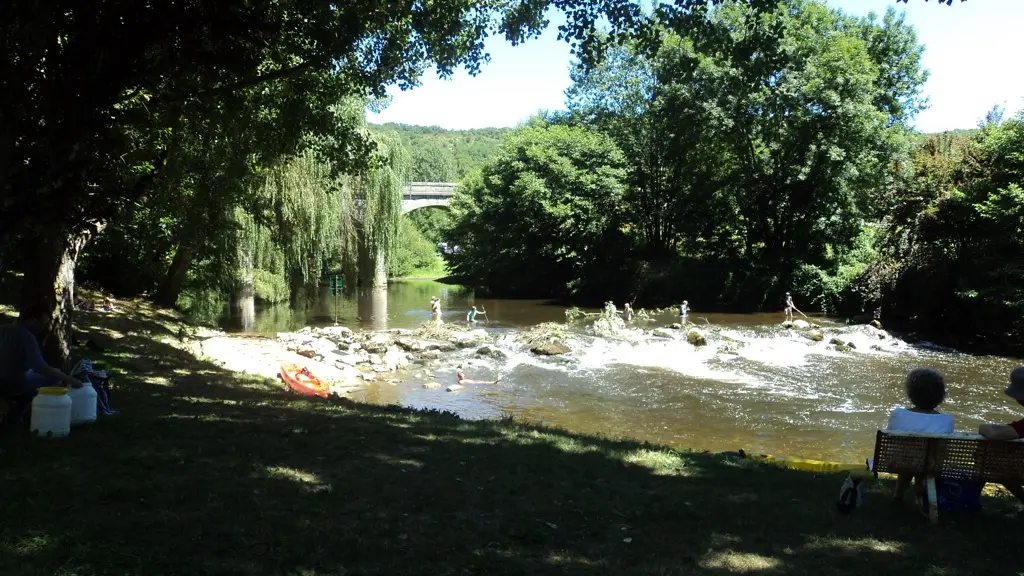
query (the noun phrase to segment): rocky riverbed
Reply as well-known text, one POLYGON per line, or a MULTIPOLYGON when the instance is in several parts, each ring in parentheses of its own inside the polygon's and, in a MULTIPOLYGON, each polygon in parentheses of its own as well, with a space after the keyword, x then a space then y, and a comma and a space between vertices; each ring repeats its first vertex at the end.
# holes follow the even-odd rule
POLYGON ((358 331, 342 326, 304 328, 296 332, 278 333, 275 339, 233 335, 210 330, 200 336, 193 348, 195 354, 233 371, 245 372, 267 377, 277 377, 282 363, 295 363, 303 365, 329 384, 333 394, 343 395, 356 391, 372 380, 396 384, 401 371, 441 359, 447 354, 464 350, 487 356, 502 356, 502 351, 492 345, 492 335, 483 329, 463 330, 430 324, 415 330, 395 329, 380 331, 358 331))
MULTIPOLYGON (((441 384, 432 380, 433 369, 449 358, 457 357, 459 362, 474 357, 505 358, 510 341, 500 333, 481 328, 465 329, 451 325, 427 323, 416 329, 394 329, 379 331, 357 331, 343 326, 307 327, 296 332, 278 333, 275 338, 232 335, 217 331, 204 331, 192 345, 196 355, 231 370, 276 378, 283 363, 296 363, 305 366, 329 384, 332 394, 346 395, 364 388, 370 382, 396 384, 418 366, 425 367, 421 374, 427 376, 425 388, 442 388, 441 384)), ((681 340, 696 348, 711 346, 719 354, 736 354, 746 343, 730 338, 717 327, 673 324, 652 328, 628 328, 618 319, 617 323, 597 324, 581 332, 572 330, 568 324, 544 323, 517 332, 510 338, 514 349, 538 356, 572 355, 581 346, 586 346, 587 332, 595 332, 603 337, 629 341, 634 344, 651 339, 681 340)), ((794 320, 781 325, 813 343, 825 341, 836 329, 801 320, 794 320)), ((851 353, 856 347, 852 341, 832 337, 828 339, 828 347, 840 352, 851 353)), ((877 327, 871 327, 883 340, 887 335, 877 327)))

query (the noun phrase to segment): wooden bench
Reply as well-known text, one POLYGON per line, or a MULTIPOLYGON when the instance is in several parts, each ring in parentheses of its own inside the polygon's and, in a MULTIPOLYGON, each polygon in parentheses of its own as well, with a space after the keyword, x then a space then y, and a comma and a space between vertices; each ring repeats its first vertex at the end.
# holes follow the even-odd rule
POLYGON ((936 477, 957 481, 988 482, 1007 484, 1024 484, 1024 440, 1004 441, 988 440, 978 434, 927 434, 879 430, 877 434, 871 471, 877 473, 909 474, 926 477, 926 490, 929 507, 928 516, 933 523, 938 521, 936 477))

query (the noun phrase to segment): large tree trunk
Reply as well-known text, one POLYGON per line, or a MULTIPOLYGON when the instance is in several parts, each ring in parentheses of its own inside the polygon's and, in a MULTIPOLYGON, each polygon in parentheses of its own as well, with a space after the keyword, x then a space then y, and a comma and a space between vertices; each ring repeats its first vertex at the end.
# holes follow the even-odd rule
POLYGON ((378 288, 387 286, 387 272, 388 268, 387 257, 387 251, 382 247, 371 247, 362 230, 360 230, 358 240, 358 267, 361 284, 366 287, 378 288))
POLYGON ((65 371, 69 369, 70 344, 72 339, 72 318, 74 307, 74 286, 76 261, 81 251, 95 233, 103 228, 99 228, 71 233, 63 233, 57 230, 33 238, 29 256, 26 260, 19 310, 41 310, 49 313, 50 319, 48 327, 40 337, 40 343, 45 359, 50 365, 65 371))
POLYGON ((179 245, 168 271, 155 294, 153 299, 156 304, 169 308, 174 307, 178 299, 189 268, 194 259, 196 249, 189 243, 179 245))

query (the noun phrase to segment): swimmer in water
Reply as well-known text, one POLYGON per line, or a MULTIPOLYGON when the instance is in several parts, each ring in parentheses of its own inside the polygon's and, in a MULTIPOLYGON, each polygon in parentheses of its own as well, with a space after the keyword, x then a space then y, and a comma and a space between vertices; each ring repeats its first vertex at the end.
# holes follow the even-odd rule
POLYGON ((458 368, 457 375, 458 385, 475 384, 496 384, 500 382, 501 378, 500 376, 493 381, 475 380, 470 380, 466 379, 461 364, 458 368))

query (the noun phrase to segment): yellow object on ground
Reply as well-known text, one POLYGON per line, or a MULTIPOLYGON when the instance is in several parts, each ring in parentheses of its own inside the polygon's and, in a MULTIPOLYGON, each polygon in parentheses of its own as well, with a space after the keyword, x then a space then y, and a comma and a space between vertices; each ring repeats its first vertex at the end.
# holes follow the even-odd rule
POLYGON ((867 464, 863 462, 861 463, 844 463, 773 456, 764 454, 748 456, 750 459, 804 471, 836 473, 837 472, 868 472, 867 464))

